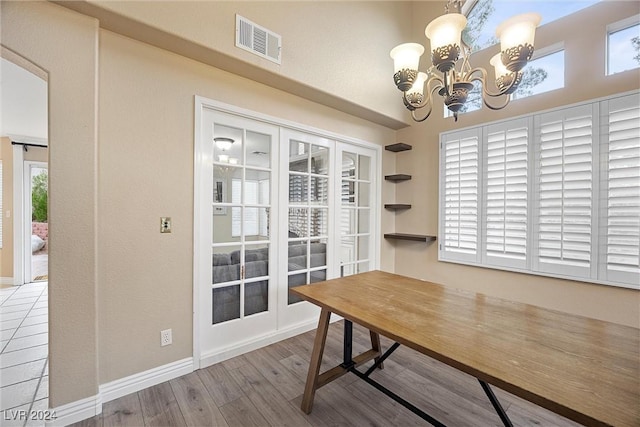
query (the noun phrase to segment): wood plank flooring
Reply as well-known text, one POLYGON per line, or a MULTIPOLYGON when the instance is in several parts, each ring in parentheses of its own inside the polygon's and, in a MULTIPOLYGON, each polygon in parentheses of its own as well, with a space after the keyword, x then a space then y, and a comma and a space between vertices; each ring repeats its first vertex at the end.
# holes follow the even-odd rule
MULTIPOLYGON (((306 416, 300 409, 315 330, 280 342, 104 404, 102 415, 72 425, 77 427, 146 426, 231 426, 425 426, 429 424, 350 373, 317 391, 312 413, 306 416)), ((385 368, 372 374, 373 378, 447 425, 478 427, 502 425, 476 379, 402 346, 384 364, 385 368)), ((493 387, 495 392, 516 427, 549 426, 566 427, 579 425, 493 387)), ((323 361, 323 371, 339 363, 342 358, 342 321, 330 325, 323 361)), ((354 324, 354 354, 363 351, 371 343, 368 331, 354 324)), ((381 336, 383 351, 393 343, 381 336)))

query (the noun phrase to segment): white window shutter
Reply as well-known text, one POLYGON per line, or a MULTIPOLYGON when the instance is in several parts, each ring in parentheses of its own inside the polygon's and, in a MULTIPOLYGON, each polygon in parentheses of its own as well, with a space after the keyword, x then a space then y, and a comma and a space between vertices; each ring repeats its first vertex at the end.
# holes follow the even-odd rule
POLYGON ((592 105, 585 105, 537 116, 536 134, 538 143, 536 160, 538 168, 536 187, 537 197, 535 245, 536 255, 534 261, 535 268, 540 272, 584 278, 591 277, 593 232, 593 183, 594 173, 593 120, 592 105))
POLYGON ((440 257, 443 259, 473 261, 478 261, 479 189, 479 173, 480 165, 479 152, 480 130, 476 129, 469 131, 465 131, 444 135, 441 142, 441 169, 443 173, 441 184, 441 216, 444 220, 441 224, 441 236, 440 257))
POLYGON ((603 148, 601 152, 607 166, 602 178, 603 205, 601 211, 604 217, 602 221, 603 234, 600 241, 601 259, 602 259, 600 275, 602 280, 634 284, 640 289, 640 95, 635 94, 603 102, 603 131, 602 138, 603 148))
POLYGON ((483 144, 484 166, 484 188, 483 254, 483 262, 490 264, 516 268, 527 268, 528 202, 528 161, 530 128, 528 119, 520 119, 489 126, 486 131, 483 144))

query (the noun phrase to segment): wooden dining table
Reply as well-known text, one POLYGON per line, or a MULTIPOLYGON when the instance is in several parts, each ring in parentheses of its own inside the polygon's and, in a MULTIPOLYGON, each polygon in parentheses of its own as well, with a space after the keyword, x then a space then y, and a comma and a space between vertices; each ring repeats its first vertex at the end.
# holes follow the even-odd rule
POLYGON ((490 387, 496 387, 586 426, 640 426, 640 329, 492 297, 386 272, 373 271, 293 288, 290 292, 320 307, 321 311, 302 402, 302 411, 311 413, 316 390, 347 373, 353 373, 437 427, 444 424, 372 379, 371 375, 398 346, 404 345, 477 378, 505 426, 513 425, 490 387), (344 317, 344 360, 340 365, 321 373, 320 369, 331 313, 344 317), (351 347, 353 322, 370 330, 371 349, 354 356, 351 347), (380 346, 380 334, 396 342, 384 352, 380 346), (364 364, 373 360, 373 364, 363 371, 364 364))

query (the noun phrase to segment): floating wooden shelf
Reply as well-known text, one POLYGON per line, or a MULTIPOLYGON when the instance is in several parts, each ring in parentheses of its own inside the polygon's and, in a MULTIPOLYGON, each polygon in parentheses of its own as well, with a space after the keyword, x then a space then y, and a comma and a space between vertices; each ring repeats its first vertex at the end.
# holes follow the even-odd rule
POLYGON ((436 240, 436 236, 424 235, 409 234, 401 233, 388 233, 384 234, 384 238, 388 239, 407 240, 411 241, 428 242, 436 240))
POLYGON ((385 176, 385 180, 397 182, 402 181, 411 180, 412 176, 411 175, 403 174, 396 174, 392 175, 387 175, 385 176))
POLYGON ((397 144, 393 144, 385 146, 385 150, 395 152, 407 151, 412 149, 412 146, 408 144, 402 143, 395 143, 397 144))
POLYGON ((395 210, 410 209, 412 205, 408 204, 385 204, 384 206, 386 209, 395 210))

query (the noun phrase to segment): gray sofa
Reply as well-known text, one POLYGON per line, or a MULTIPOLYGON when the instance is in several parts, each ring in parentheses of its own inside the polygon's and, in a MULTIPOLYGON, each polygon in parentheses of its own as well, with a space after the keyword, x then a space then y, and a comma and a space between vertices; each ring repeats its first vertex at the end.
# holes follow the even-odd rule
MULTIPOLYGON (((307 265, 307 243, 293 243, 288 246, 288 268, 289 272, 326 265, 326 243, 310 243, 309 265, 307 265)), ((240 317, 240 291, 238 286, 231 286, 226 288, 215 289, 213 293, 213 324, 240 317)), ((213 284, 232 281, 240 279, 240 251, 236 250, 229 253, 219 253, 213 254, 213 284)), ((245 316, 268 310, 268 281, 264 280, 245 284, 245 316)), ((245 254, 245 279, 269 275, 268 248, 260 248, 258 249, 246 249, 245 254)), ((289 276, 288 283, 289 288, 307 283, 306 272, 289 276)), ((310 272, 310 283, 326 280, 326 270, 310 272)), ((297 297, 289 295, 289 304, 300 301, 297 297)))

